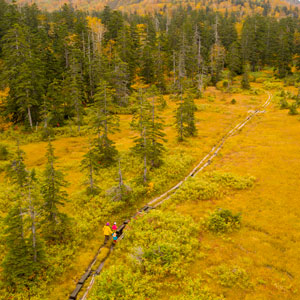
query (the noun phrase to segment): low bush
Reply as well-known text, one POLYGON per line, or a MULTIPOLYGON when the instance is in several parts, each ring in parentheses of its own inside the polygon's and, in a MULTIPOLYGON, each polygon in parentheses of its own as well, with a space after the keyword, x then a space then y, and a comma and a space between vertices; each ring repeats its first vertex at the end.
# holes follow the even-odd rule
POLYGON ((299 113, 297 110, 297 103, 294 103, 289 106, 289 110, 288 114, 291 115, 298 115, 299 113))
POLYGON ((185 283, 185 285, 184 290, 179 292, 180 295, 172 297, 171 300, 187 300, 185 299, 192 300, 226 300, 224 299, 226 298, 221 295, 217 295, 211 291, 208 287, 203 284, 203 280, 199 279, 201 278, 195 278, 197 279, 190 280, 185 283))
POLYGON ((206 221, 206 226, 209 231, 216 233, 222 233, 231 232, 236 229, 240 228, 241 220, 241 215, 240 213, 236 214, 233 214, 230 210, 219 208, 209 215, 209 216, 206 221))
POLYGON ((210 182, 209 180, 205 180, 202 178, 191 178, 180 188, 172 198, 172 201, 178 203, 180 202, 193 201, 203 200, 218 199, 222 196, 222 193, 218 184, 216 183, 210 182))
POLYGON ((279 89, 281 88, 281 84, 278 82, 271 82, 269 79, 267 82, 266 80, 263 84, 263 85, 266 90, 279 89))
POLYGON ((6 160, 8 160, 9 156, 9 154, 8 147, 6 145, 2 144, 0 144, 0 161, 3 160, 1 161, 6 160))
POLYGON ((231 104, 236 104, 236 100, 234 99, 232 99, 231 102, 231 104))
POLYGON ((159 210, 154 210, 149 213, 135 219, 128 224, 125 233, 125 237, 112 254, 111 260, 118 259, 118 265, 108 267, 97 280, 94 288, 90 297, 91 300, 100 299, 159 299, 158 291, 162 286, 162 279, 171 276, 181 279, 185 276, 187 269, 187 264, 192 262, 195 258, 195 253, 200 246, 198 239, 199 227, 190 217, 185 217, 174 212, 163 212, 159 210))
POLYGON ((210 173, 206 173, 204 176, 205 179, 219 184, 224 187, 228 187, 232 189, 241 190, 250 188, 253 186, 256 179, 252 176, 241 176, 234 174, 226 172, 227 173, 212 172, 210 173))
POLYGON ((280 97, 279 101, 279 105, 281 110, 286 109, 290 106, 289 105, 285 97, 280 97))
POLYGON ((240 287, 242 289, 248 289, 252 287, 249 276, 245 270, 237 266, 231 266, 224 264, 211 268, 205 273, 217 281, 221 286, 229 288, 236 286, 240 287))
POLYGON ((251 188, 254 184, 256 178, 252 176, 241 176, 228 173, 210 172, 206 173, 200 177, 191 178, 183 184, 179 190, 172 196, 172 202, 177 203, 189 201, 209 200, 214 199, 219 199, 227 193, 229 189, 239 190, 251 188))

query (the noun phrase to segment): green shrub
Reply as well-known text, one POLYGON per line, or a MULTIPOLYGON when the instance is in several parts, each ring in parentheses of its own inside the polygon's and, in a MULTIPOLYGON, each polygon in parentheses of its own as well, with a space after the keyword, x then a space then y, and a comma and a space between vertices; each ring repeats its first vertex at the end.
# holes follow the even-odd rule
POLYGON ((195 259, 195 255, 198 251, 200 246, 198 236, 200 227, 189 217, 183 216, 174 212, 166 211, 154 210, 142 216, 138 217, 129 223, 124 233, 125 237, 120 244, 116 247, 111 256, 111 261, 117 260, 117 265, 112 265, 106 269, 97 279, 93 290, 90 297, 92 300, 101 299, 160 299, 158 295, 159 288, 162 286, 162 280, 170 275, 182 279, 186 274, 187 269, 186 264, 191 262, 195 259))
POLYGON ((289 108, 289 105, 285 97, 284 98, 280 98, 279 105, 280 103, 280 109, 285 109, 289 108))
POLYGON ((222 83, 223 88, 228 88, 229 84, 228 80, 224 80, 222 83))
POLYGON ((226 172, 228 173, 211 172, 204 175, 204 178, 211 181, 219 184, 224 187, 228 187, 233 189, 240 190, 250 188, 253 186, 256 179, 252 176, 241 176, 230 173, 226 172))
POLYGON ((264 88, 268 90, 275 89, 279 89, 281 88, 281 84, 277 82, 265 81, 263 84, 264 88))
POLYGON ((171 297, 171 300, 187 300, 185 299, 192 300, 225 300, 225 299, 222 295, 218 296, 211 291, 208 287, 203 284, 203 280, 199 279, 201 278, 197 278, 193 280, 190 280, 186 283, 183 291, 181 291, 181 295, 177 296, 171 297))
POLYGON ((135 299, 145 300, 146 299, 152 299, 157 295, 157 290, 148 283, 150 281, 151 277, 141 273, 138 271, 134 272, 130 272, 127 266, 123 265, 115 265, 104 271, 101 275, 100 280, 97 280, 95 285, 89 298, 92 300, 100 299, 103 300, 111 300, 116 299, 120 300, 135 299))
POLYGON ((209 102, 214 102, 215 100, 215 96, 208 96, 207 99, 209 102))
POLYGON ((224 287, 231 288, 235 286, 237 286, 243 289, 248 289, 252 287, 249 277, 246 271, 243 269, 237 266, 230 266, 223 264, 216 267, 212 267, 211 269, 206 272, 209 276, 215 279, 220 285, 224 287))
POLYGON ((223 233, 230 232, 236 229, 240 228, 241 218, 241 214, 239 213, 235 215, 229 210, 220 208, 215 211, 211 213, 206 222, 207 229, 212 232, 219 233, 223 233))
POLYGON ((9 152, 7 146, 3 144, 0 144, 0 160, 8 160, 9 156, 9 152))
POLYGON ((236 100, 234 99, 232 99, 231 102, 231 104, 236 104, 236 100))
POLYGON ((298 115, 299 113, 297 110, 297 103, 294 103, 290 105, 288 114, 291 115, 298 115))
POLYGON ((194 201, 203 200, 218 199, 221 197, 222 193, 218 184, 202 178, 196 177, 197 178, 192 178, 187 181, 176 193, 172 198, 172 201, 177 202, 194 201))

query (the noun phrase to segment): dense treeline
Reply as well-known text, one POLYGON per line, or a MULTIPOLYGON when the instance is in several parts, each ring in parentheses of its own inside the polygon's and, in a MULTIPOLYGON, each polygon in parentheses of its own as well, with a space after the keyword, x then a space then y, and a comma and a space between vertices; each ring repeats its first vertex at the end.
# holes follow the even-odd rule
MULTIPOLYGON (((187 10, 198 9, 208 9, 212 7, 215 10, 222 12, 228 12, 235 11, 241 16, 258 13, 265 15, 269 15, 277 17, 283 17, 292 15, 297 16, 299 12, 296 0, 247 0, 197 0, 193 1, 185 0, 173 0, 157 1, 141 0, 137 1, 123 0, 116 1, 110 0, 103 1, 91 0, 87 1, 83 0, 72 0, 72 2, 64 0, 43 1, 37 0, 36 2, 40 8, 52 11, 57 9, 66 3, 71 3, 77 9, 90 10, 88 11, 96 10, 98 11, 103 9, 106 5, 114 9, 118 9, 124 11, 136 12, 141 14, 158 11, 167 12, 165 11, 175 9, 179 6, 184 6, 187 10)), ((18 0, 19 4, 31 3, 29 0, 18 0)))
POLYGON ((244 73, 246 63, 250 65, 252 72, 267 65, 276 68, 279 77, 283 77, 290 73, 294 55, 300 52, 298 35, 299 23, 297 18, 289 17, 278 20, 274 18, 256 15, 245 19, 240 33, 236 31, 238 19, 236 14, 221 15, 210 11, 196 11, 180 8, 174 11, 172 15, 160 14, 141 16, 134 14, 122 14, 107 7, 101 12, 89 15, 66 5, 59 11, 48 13, 40 12, 35 5, 18 8, 15 4, 9 5, 1 1, 0 31, 1 39, 1 88, 9 87, 9 95, 1 107, 1 114, 14 122, 23 122, 31 127, 42 122, 44 127, 53 126, 61 126, 68 120, 73 119, 80 130, 84 108, 96 102, 95 97, 100 84, 107 84, 112 89, 112 101, 116 105, 115 109, 128 108, 131 104, 129 96, 136 88, 136 83, 140 80, 149 85, 155 85, 163 93, 175 87, 178 91, 184 80, 189 82, 184 85, 193 85, 200 94, 206 84, 216 84, 221 78, 223 68, 229 68, 231 77, 244 73))

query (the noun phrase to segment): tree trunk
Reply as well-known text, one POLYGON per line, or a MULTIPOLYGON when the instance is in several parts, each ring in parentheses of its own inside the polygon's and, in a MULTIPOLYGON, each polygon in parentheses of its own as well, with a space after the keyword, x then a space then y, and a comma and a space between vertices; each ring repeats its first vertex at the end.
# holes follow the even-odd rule
POLYGON ((93 172, 93 168, 91 158, 90 159, 90 187, 92 191, 94 188, 93 172))
POLYGON ((31 130, 33 128, 33 124, 32 119, 30 106, 27 107, 28 119, 30 124, 31 130))
POLYGON ((176 66, 175 57, 175 53, 173 50, 173 83, 175 88, 176 80, 176 66))
POLYGON ((152 131, 153 129, 152 134, 152 155, 151 166, 154 167, 155 163, 155 157, 154 157, 156 150, 155 152, 156 148, 155 150, 156 146, 156 143, 154 134, 155 130, 155 107, 154 98, 153 96, 152 103, 152 131))
POLYGON ((121 168, 120 163, 120 158, 119 161, 119 184, 120 190, 123 185, 123 181, 121 168))
POLYGON ((93 89, 92 78, 91 61, 91 57, 90 40, 90 35, 88 32, 88 49, 87 53, 88 55, 89 71, 89 78, 90 90, 90 94, 92 98, 93 95, 93 89))
POLYGON ((35 263, 37 260, 37 256, 36 239, 36 232, 35 217, 35 213, 34 209, 31 204, 30 208, 31 222, 32 239, 32 244, 34 257, 33 258, 35 263))
POLYGON ((145 127, 143 131, 144 139, 144 171, 143 178, 145 184, 147 181, 147 161, 146 146, 147 148, 146 139, 146 129, 145 127))
POLYGON ((180 113, 180 139, 182 142, 183 138, 183 103, 182 88, 182 84, 181 87, 181 98, 180 113))

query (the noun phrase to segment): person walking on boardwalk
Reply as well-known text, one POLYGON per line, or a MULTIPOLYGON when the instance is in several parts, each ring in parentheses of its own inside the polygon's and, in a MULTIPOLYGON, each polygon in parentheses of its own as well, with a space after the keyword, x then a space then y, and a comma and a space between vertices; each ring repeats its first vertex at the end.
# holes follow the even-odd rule
POLYGON ((118 238, 117 234, 114 232, 112 235, 113 238, 113 242, 116 243, 118 238))
POLYGON ((117 230, 117 226, 115 221, 112 227, 112 230, 115 232, 117 230))
POLYGON ((105 238, 104 242, 105 244, 109 241, 110 235, 112 235, 113 232, 112 231, 110 227, 108 226, 110 225, 108 221, 104 227, 103 226, 103 231, 105 238))

